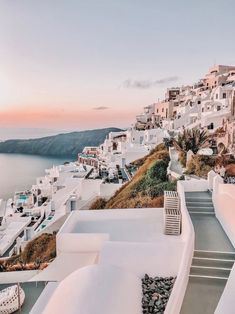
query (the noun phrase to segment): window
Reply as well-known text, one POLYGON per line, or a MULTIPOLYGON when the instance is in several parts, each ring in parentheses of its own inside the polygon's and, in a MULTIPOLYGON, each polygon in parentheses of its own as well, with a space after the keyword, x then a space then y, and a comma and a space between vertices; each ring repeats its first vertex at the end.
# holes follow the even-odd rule
POLYGON ((226 97, 226 93, 223 93, 222 98, 225 99, 226 97))
POLYGON ((164 112, 164 108, 162 108, 162 112, 164 112))
POLYGON ((199 99, 198 104, 201 104, 201 101, 199 99))
POLYGON ((218 99, 218 94, 216 94, 216 99, 218 99))
POLYGON ((157 114, 159 111, 159 109, 157 109, 157 114))

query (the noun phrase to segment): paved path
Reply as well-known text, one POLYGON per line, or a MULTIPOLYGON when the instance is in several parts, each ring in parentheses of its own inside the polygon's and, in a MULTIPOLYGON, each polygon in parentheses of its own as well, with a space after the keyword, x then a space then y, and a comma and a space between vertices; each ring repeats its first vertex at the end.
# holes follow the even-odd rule
POLYGON ((235 251, 230 241, 221 226, 215 215, 211 195, 209 192, 188 192, 186 195, 186 204, 194 226, 195 232, 195 247, 194 256, 191 268, 189 282, 181 311, 181 314, 213 314, 216 308, 225 286, 235 259, 235 251))
MULTIPOLYGON (((27 283, 22 283, 20 284, 24 291, 26 296, 25 301, 22 307, 21 311, 16 311, 15 314, 29 314, 31 310, 34 305, 45 287, 45 283, 39 282, 37 284, 33 282, 25 282, 27 283)), ((15 285, 13 284, 1 285, 0 283, 0 291, 10 286, 15 285)))
POLYGON ((171 155, 170 153, 171 161, 171 165, 170 170, 180 175, 183 175, 183 169, 181 164, 178 159, 178 153, 176 149, 171 149, 171 155))

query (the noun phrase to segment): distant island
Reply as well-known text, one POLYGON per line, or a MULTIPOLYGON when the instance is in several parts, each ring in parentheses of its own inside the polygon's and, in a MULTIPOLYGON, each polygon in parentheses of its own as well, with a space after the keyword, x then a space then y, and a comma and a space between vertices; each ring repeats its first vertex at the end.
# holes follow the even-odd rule
POLYGON ((68 157, 76 157, 78 153, 82 152, 83 148, 86 146, 97 146, 104 142, 105 139, 110 132, 117 132, 122 130, 118 128, 113 127, 107 128, 90 130, 75 132, 68 133, 34 139, 30 139, 8 140, 0 143, 0 153, 10 153, 29 154, 45 156, 68 157))

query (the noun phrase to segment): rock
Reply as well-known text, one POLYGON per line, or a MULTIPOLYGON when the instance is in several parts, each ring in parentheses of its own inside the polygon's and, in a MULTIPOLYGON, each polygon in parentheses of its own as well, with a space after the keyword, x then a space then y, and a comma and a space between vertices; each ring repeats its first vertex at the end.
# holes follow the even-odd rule
POLYGON ((152 313, 163 314, 165 310, 168 301, 176 278, 172 277, 165 277, 167 278, 159 277, 155 277, 153 278, 146 274, 142 280, 142 289, 143 293, 142 302, 142 306, 143 314, 150 314, 152 313))

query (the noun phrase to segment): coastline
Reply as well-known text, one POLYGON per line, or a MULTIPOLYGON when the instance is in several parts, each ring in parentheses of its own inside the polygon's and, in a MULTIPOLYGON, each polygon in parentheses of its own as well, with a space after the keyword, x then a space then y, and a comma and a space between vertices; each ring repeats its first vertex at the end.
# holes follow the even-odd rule
POLYGON ((13 197, 15 192, 22 190, 30 189, 35 182, 38 177, 45 175, 45 170, 52 167, 54 165, 58 165, 62 164, 67 161, 71 161, 72 158, 69 159, 65 157, 61 158, 49 156, 45 156, 25 154, 6 154, 0 153, 0 169, 1 173, 0 182, 0 199, 6 200, 13 197))

